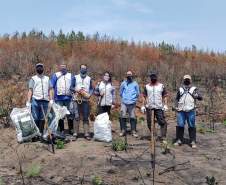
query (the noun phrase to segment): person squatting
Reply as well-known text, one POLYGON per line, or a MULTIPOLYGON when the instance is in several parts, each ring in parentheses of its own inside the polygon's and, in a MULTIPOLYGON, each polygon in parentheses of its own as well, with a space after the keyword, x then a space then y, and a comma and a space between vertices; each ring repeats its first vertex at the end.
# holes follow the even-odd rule
MULTIPOLYGON (((28 86, 28 92, 26 106, 30 108, 32 115, 37 126, 43 135, 45 120, 45 114, 47 113, 48 107, 50 107, 55 103, 61 106, 66 106, 70 113, 70 114, 66 116, 68 125, 68 134, 75 140, 79 137, 80 120, 83 124, 84 138, 91 141, 90 130, 90 98, 92 95, 96 96, 98 100, 97 105, 97 114, 105 113, 107 112, 111 116, 111 110, 115 108, 116 102, 116 89, 112 82, 112 77, 111 73, 107 71, 103 73, 102 80, 94 87, 93 79, 88 75, 88 66, 85 64, 81 64, 78 74, 75 75, 68 70, 66 63, 62 62, 58 67, 58 71, 49 78, 45 73, 44 66, 41 62, 35 65, 36 73, 29 81, 28 86)), ((155 117, 160 128, 160 134, 159 139, 166 142, 167 134, 167 122, 165 118, 165 112, 168 111, 168 93, 164 84, 159 81, 158 77, 158 73, 153 71, 148 74, 149 78, 149 82, 144 87, 141 93, 139 85, 135 79, 133 72, 129 70, 126 73, 125 79, 121 82, 119 90, 121 108, 120 111, 120 136, 125 136, 127 133, 127 122, 129 122, 131 127, 131 135, 138 139, 136 112, 137 103, 140 97, 142 100, 141 113, 146 114, 147 126, 151 133, 152 123, 152 114, 155 117)), ((177 113, 176 140, 174 144, 176 146, 184 144, 184 129, 186 122, 188 125, 188 130, 190 141, 191 148, 196 148, 196 128, 195 124, 196 116, 196 100, 200 101, 203 99, 197 87, 192 84, 192 79, 190 75, 184 75, 181 86, 178 90, 175 99, 175 107, 173 108, 177 113)), ((62 119, 59 122, 59 132, 65 134, 64 121, 66 120, 62 119)))

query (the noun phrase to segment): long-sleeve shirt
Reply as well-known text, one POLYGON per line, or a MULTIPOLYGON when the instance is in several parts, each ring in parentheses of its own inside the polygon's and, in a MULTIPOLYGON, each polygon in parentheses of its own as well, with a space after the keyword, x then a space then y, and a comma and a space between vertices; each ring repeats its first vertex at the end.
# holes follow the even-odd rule
POLYGON ((122 102, 122 103, 127 104, 135 104, 137 101, 140 94, 140 91, 138 83, 135 81, 130 82, 130 83, 126 80, 122 82, 120 88, 120 95, 122 102))

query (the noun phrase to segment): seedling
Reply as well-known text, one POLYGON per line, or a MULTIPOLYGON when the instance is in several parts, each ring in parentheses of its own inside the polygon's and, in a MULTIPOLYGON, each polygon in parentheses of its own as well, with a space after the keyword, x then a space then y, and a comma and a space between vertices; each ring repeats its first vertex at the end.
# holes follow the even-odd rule
POLYGON ((120 139, 115 139, 117 140, 113 140, 112 143, 112 149, 115 151, 121 151, 126 150, 127 146, 126 142, 124 140, 120 139))
POLYGON ((197 130, 199 133, 204 134, 205 134, 206 130, 203 126, 199 127, 198 126, 197 130))
POLYGON ((213 129, 209 128, 208 129, 207 127, 206 132, 211 133, 215 133, 215 131, 213 129))
POLYGON ((4 183, 2 179, 2 177, 0 177, 0 185, 4 185, 4 183))
POLYGON ((102 178, 98 176, 94 176, 92 179, 92 184, 95 185, 103 185, 103 183, 102 178))
POLYGON ((162 154, 166 154, 170 153, 170 149, 172 145, 172 143, 168 141, 163 141, 161 144, 161 146, 162 154))
POLYGON ((64 149, 65 145, 64 141, 58 139, 56 142, 56 148, 59 149, 64 149))
POLYGON ((145 118, 144 117, 140 117, 139 120, 138 124, 139 123, 143 123, 145 120, 145 118))
POLYGON ((206 179, 206 184, 209 185, 218 185, 218 181, 217 183, 216 180, 214 176, 210 177, 211 176, 207 176, 206 179))
POLYGON ((36 177, 40 175, 41 170, 41 166, 37 164, 33 164, 32 166, 27 169, 26 174, 27 177, 36 177))
POLYGON ((224 120, 223 123, 226 127, 226 120, 224 120))

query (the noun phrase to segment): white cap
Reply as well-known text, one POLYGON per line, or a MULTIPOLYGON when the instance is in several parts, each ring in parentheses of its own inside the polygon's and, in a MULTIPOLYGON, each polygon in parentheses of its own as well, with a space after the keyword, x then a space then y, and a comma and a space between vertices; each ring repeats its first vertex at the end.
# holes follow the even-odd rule
POLYGON ((41 63, 37 63, 36 66, 37 67, 41 66, 41 67, 45 66, 41 63))
POLYGON ((183 79, 185 79, 183 80, 187 79, 191 80, 192 79, 190 75, 184 75, 183 79))

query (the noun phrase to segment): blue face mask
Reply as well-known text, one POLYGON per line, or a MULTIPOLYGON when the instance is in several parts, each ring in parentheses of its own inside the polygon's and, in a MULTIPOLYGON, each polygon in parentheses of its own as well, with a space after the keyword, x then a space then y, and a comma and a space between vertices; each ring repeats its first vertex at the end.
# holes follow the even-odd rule
POLYGON ((67 69, 66 68, 62 68, 64 69, 61 69, 61 72, 64 76, 67 72, 67 69))
POLYGON ((84 75, 87 73, 87 69, 83 68, 81 70, 80 68, 80 72, 83 76, 84 75))

